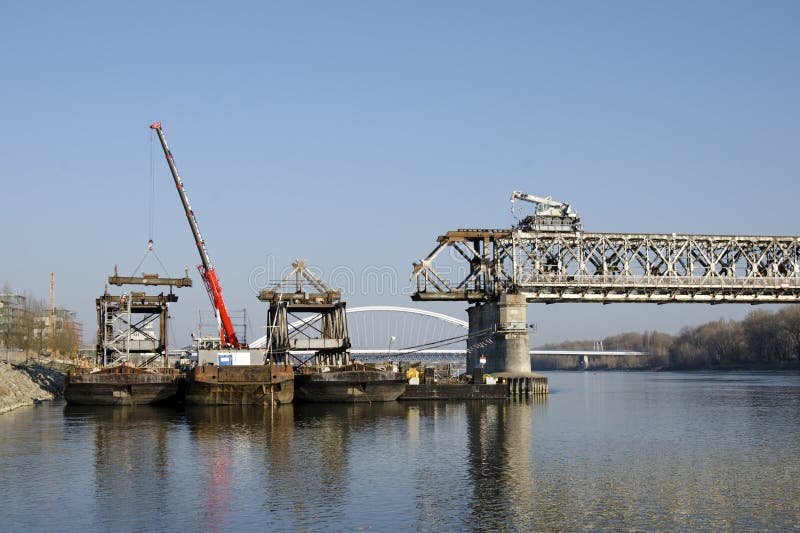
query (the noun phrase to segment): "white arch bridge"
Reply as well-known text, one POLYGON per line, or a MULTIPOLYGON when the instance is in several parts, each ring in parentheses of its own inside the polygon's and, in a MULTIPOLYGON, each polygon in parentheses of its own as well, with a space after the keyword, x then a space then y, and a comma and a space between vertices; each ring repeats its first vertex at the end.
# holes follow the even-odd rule
MULTIPOLYGON (((467 340, 470 335, 467 321, 444 314, 423 309, 393 306, 365 306, 346 309, 348 329, 352 347, 351 354, 357 359, 363 360, 378 359, 441 361, 464 362, 467 352, 467 340)), ((646 356, 647 352, 592 350, 581 351, 569 350, 530 350, 531 355, 570 356, 568 357, 598 355, 621 356, 646 356)), ((319 315, 304 320, 299 320, 289 324, 290 335, 313 327, 321 319, 319 315)), ((262 336, 250 344, 251 349, 265 348, 266 336, 262 336)), ((482 331, 474 334, 485 338, 488 332, 482 331)))

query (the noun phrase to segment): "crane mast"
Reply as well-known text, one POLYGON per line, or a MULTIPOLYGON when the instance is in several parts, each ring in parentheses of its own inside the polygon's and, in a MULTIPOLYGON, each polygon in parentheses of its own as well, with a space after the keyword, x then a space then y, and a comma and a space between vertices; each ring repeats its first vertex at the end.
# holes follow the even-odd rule
POLYGON ((158 136, 190 226, 202 263, 198 268, 202 279, 205 285, 215 312, 220 333, 220 339, 223 347, 230 347, 239 348, 240 344, 236 334, 222 294, 222 289, 215 270, 212 264, 204 241, 202 237, 193 211, 190 205, 181 179, 178 173, 174 160, 163 133, 161 122, 156 122, 149 127, 155 130, 158 136))

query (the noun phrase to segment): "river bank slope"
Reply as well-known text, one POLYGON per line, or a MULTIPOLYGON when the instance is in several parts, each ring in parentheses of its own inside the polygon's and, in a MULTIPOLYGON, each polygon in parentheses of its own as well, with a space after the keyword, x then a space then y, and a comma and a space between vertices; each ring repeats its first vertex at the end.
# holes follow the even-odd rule
POLYGON ((0 362, 0 414, 7 412, 16 408, 36 403, 42 401, 60 398, 63 388, 63 373, 40 365, 16 365, 0 362))

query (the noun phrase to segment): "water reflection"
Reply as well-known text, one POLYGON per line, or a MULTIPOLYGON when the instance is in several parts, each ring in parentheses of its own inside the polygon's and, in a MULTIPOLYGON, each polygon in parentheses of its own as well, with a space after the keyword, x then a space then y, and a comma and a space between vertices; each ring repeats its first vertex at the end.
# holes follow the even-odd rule
POLYGON ((323 404, 284 405, 273 410, 252 406, 191 406, 182 411, 144 406, 99 408, 67 406, 64 410, 64 424, 92 428, 93 463, 86 468, 93 474, 98 523, 111 525, 128 516, 134 529, 149 523, 135 517, 143 502, 156 511, 175 511, 176 496, 187 503, 180 508, 195 519, 187 522, 204 530, 219 531, 247 525, 256 510, 269 518, 261 524, 305 530, 333 524, 346 524, 353 514, 364 514, 352 527, 374 527, 388 517, 397 517, 399 529, 413 525, 432 530, 451 530, 455 523, 472 530, 470 524, 493 529, 520 529, 529 524, 532 494, 534 402, 529 399, 512 402, 438 402, 327 405, 323 404), (362 508, 370 493, 381 495, 374 510, 362 508), (177 482, 177 475, 186 475, 185 483, 177 482), (361 504, 352 500, 354 494, 360 495, 361 504))
POLYGON ((467 404, 468 448, 467 462, 469 475, 472 482, 472 500, 470 504, 470 522, 490 530, 525 530, 530 526, 529 507, 534 482, 532 460, 533 455, 532 434, 534 404, 524 399, 513 402, 489 403, 472 402, 467 404))
POLYGON ((430 531, 627 530, 797 530, 800 523, 797 502, 800 498, 800 376, 790 374, 554 373, 551 380, 553 394, 544 402, 435 402, 338 405, 291 404, 272 410, 249 406, 197 407, 178 410, 142 406, 98 408, 48 404, 0 416, 0 502, 2 530, 146 531, 183 530, 196 531, 259 530, 282 531, 349 530, 430 531))
POLYGON ((414 521, 408 524, 413 529, 431 531, 473 530, 528 530, 533 487, 533 432, 536 410, 546 406, 546 400, 523 399, 516 401, 423 402, 404 404, 406 423, 406 442, 412 451, 411 465, 414 521))
MULTIPOLYGON (((173 495, 169 486, 170 462, 168 439, 171 427, 166 423, 173 411, 168 409, 146 406, 95 407, 75 406, 66 406, 63 411, 64 421, 69 426, 90 427, 92 434, 92 462, 82 466, 93 479, 97 519, 100 524, 114 525, 120 515, 135 516, 141 512, 142 505, 146 502, 151 512, 164 511, 173 495)), ((139 526, 145 527, 149 519, 143 519, 139 526)))
POLYGON ((348 497, 353 480, 351 459, 359 456, 351 448, 352 436, 379 426, 381 422, 402 417, 404 410, 398 402, 383 404, 301 404, 283 405, 273 410, 250 406, 186 407, 185 416, 193 442, 192 446, 199 454, 209 456, 208 471, 200 472, 201 484, 209 489, 199 496, 204 510, 203 525, 211 530, 223 530, 241 524, 242 516, 237 514, 239 507, 255 506, 271 518, 267 523, 291 525, 290 529, 306 529, 343 520, 350 504, 348 497), (247 495, 242 494, 242 479, 247 479, 247 495))

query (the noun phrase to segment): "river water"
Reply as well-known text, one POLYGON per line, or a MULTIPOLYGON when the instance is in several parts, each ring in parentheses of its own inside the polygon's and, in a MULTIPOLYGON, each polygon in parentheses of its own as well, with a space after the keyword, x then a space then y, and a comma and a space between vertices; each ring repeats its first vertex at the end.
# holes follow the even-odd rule
POLYGON ((273 411, 257 408, 75 408, 56 401, 0 415, 0 531, 518 531, 729 530, 800 531, 800 373, 549 372, 551 396, 542 401, 409 403, 281 406, 273 411))

